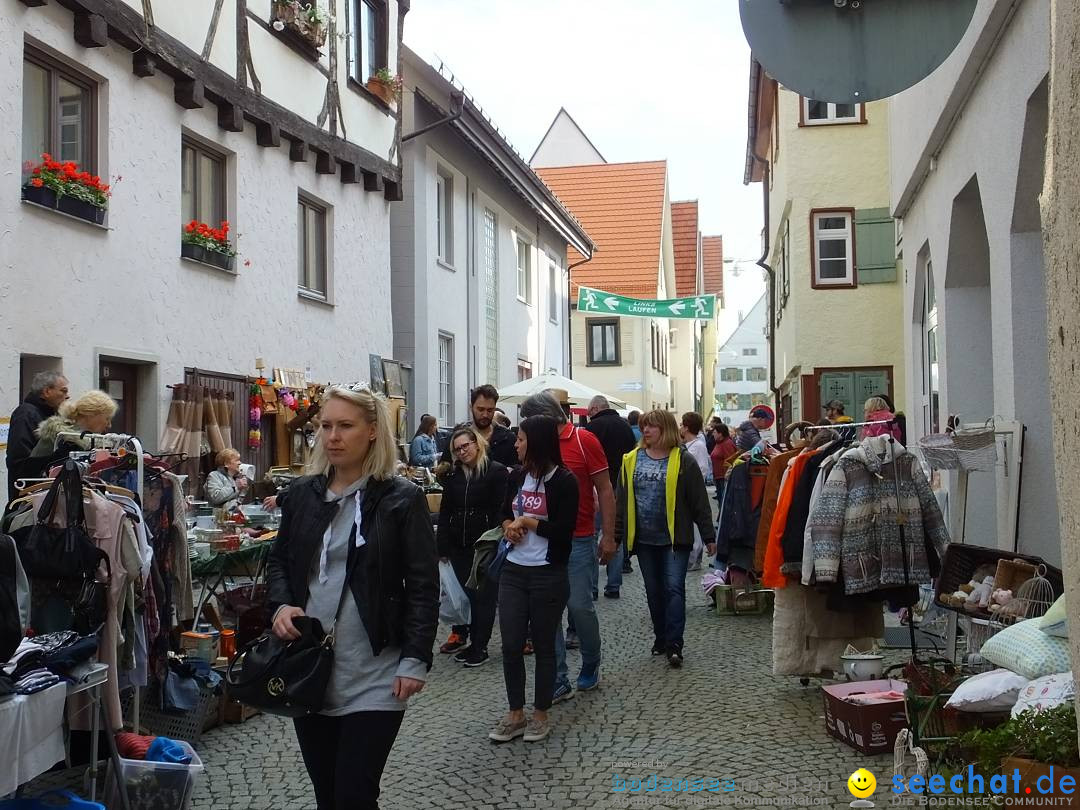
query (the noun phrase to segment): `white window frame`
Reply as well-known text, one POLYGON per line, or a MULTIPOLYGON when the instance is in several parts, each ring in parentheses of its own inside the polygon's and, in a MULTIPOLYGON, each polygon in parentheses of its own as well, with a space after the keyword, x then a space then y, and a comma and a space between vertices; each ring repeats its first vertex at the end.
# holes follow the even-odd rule
POLYGON ((758 355, 758 348, 742 348, 742 356, 749 357, 758 355))
MULTIPOLYGON (((850 288, 856 286, 854 251, 855 247, 854 230, 854 213, 849 209, 839 209, 835 210, 818 210, 813 213, 811 221, 813 237, 813 287, 818 288, 850 288), (823 242, 830 242, 844 240, 846 256, 845 275, 840 278, 822 278, 821 268, 822 258, 821 246, 823 242), (843 218, 846 224, 844 228, 820 229, 819 224, 821 220, 843 218)), ((836 261, 836 259, 825 259, 825 261, 836 261)))
POLYGON ((453 408, 454 394, 454 335, 439 330, 437 341, 437 363, 438 367, 437 390, 438 411, 440 423, 444 425, 451 425, 455 424, 453 408))
POLYGON ((864 122, 864 113, 863 104, 859 103, 853 105, 853 116, 838 116, 836 111, 838 104, 831 102, 820 102, 826 104, 827 117, 812 119, 810 115, 810 104, 818 100, 802 96, 802 123, 806 126, 814 126, 844 124, 858 124, 864 122))
POLYGON ((439 261, 448 267, 453 268, 454 251, 453 236, 453 178, 447 170, 439 167, 436 174, 436 231, 437 257, 439 261))
POLYGON ((533 277, 531 256, 532 252, 532 245, 520 236, 516 236, 515 246, 517 269, 517 299, 530 307, 533 303, 533 277))
POLYGON ((559 324, 559 299, 561 268, 554 258, 548 256, 548 285, 549 321, 553 324, 559 324))
POLYGON ((533 378, 533 364, 531 360, 519 356, 516 364, 518 380, 520 382, 533 378))

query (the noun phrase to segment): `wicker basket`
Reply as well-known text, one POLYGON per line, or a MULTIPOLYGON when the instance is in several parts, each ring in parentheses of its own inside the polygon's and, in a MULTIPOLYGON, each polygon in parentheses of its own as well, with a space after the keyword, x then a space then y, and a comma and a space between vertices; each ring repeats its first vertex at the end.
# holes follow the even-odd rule
POLYGON ((951 434, 932 434, 919 439, 919 446, 925 459, 932 469, 962 469, 960 454, 957 449, 951 434))
POLYGON ((1003 559, 1013 560, 1017 559, 1035 566, 1046 565, 1046 575, 1056 595, 1063 593, 1063 580, 1061 570, 1048 565, 1040 557, 1003 550, 950 542, 942 560, 942 569, 936 583, 934 603, 943 608, 965 615, 988 619, 994 615, 985 610, 970 611, 951 605, 943 600, 943 596, 955 592, 960 586, 969 582, 976 569, 985 564, 996 564, 1003 559))
POLYGON ((960 428, 954 431, 954 442, 959 454, 962 467, 968 471, 982 471, 993 470, 997 461, 997 448, 994 423, 990 419, 985 425, 975 428, 960 428))
POLYGON ((1010 590, 1016 596, 1021 585, 1036 575, 1038 566, 1020 559, 1003 559, 998 561, 994 584, 995 590, 1000 589, 1010 590))

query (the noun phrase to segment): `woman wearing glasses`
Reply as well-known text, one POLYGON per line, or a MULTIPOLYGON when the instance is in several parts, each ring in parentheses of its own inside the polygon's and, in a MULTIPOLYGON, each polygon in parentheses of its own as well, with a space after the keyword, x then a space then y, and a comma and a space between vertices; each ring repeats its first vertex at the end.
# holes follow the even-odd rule
MULTIPOLYGON (((487 442, 473 427, 466 426, 457 429, 451 436, 450 448, 454 461, 452 472, 444 482, 437 532, 437 541, 440 558, 444 561, 449 560, 463 589, 469 577, 475 540, 488 530, 499 526, 508 478, 507 467, 487 457, 487 442)), ((471 605, 472 625, 453 626, 450 635, 440 649, 443 654, 455 653, 454 660, 468 667, 479 667, 488 661, 487 645, 493 629, 497 600, 497 583, 486 581, 479 591, 467 589, 471 605)))

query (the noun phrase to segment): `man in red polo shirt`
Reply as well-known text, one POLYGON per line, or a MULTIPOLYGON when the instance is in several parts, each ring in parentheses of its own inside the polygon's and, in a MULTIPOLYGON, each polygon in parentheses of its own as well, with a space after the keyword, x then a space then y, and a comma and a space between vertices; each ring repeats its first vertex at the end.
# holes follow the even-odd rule
MULTIPOLYGON (((567 607, 580 643, 583 667, 577 681, 577 690, 584 691, 594 689, 599 684, 601 652, 600 629, 592 594, 595 581, 594 566, 597 555, 595 520, 595 509, 598 501, 601 515, 602 537, 599 555, 600 562, 605 563, 615 554, 614 529, 615 499, 608 471, 608 463, 602 447, 594 435, 569 424, 563 404, 567 398, 566 392, 549 390, 529 397, 521 406, 522 418, 539 415, 551 417, 560 424, 560 449, 563 463, 579 480, 579 506, 568 570, 571 589, 567 607)), ((557 674, 554 701, 559 702, 573 696, 567 670, 564 632, 561 621, 556 643, 557 674)))

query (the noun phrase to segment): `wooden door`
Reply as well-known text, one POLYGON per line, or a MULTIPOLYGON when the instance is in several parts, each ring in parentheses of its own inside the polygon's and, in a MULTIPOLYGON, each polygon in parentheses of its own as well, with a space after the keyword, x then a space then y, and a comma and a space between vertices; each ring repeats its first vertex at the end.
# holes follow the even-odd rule
POLYGON ((115 400, 118 406, 111 426, 112 431, 137 436, 138 368, 134 365, 101 359, 99 371, 99 387, 115 400))

